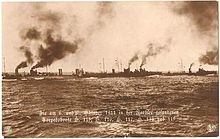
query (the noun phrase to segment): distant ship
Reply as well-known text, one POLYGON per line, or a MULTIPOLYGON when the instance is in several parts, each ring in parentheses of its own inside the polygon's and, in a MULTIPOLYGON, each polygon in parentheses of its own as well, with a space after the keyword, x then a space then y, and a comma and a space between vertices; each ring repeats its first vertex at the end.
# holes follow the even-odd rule
POLYGON ((140 68, 140 70, 135 69, 135 71, 131 71, 130 68, 127 68, 126 70, 125 68, 123 72, 118 72, 117 74, 113 68, 111 73, 90 73, 86 72, 83 74, 76 74, 76 76, 83 77, 87 77, 85 78, 92 77, 98 77, 102 78, 109 77, 142 77, 154 75, 162 75, 162 72, 152 71, 147 71, 144 69, 140 68))
POLYGON ((3 73, 5 74, 2 74, 2 79, 20 79, 20 76, 15 75, 11 75, 7 73, 3 73))
POLYGON ((122 72, 115 72, 115 68, 114 70, 113 68, 111 73, 103 72, 98 73, 88 72, 84 72, 84 70, 82 69, 76 69, 75 73, 74 73, 71 75, 63 75, 62 70, 63 69, 59 69, 59 73, 53 73, 41 72, 41 73, 36 70, 35 71, 31 70, 30 73, 22 75, 17 72, 14 74, 3 73, 2 75, 2 79, 7 79, 26 80, 34 80, 53 79, 61 79, 65 77, 66 78, 89 78, 93 77, 98 78, 119 77, 133 77, 158 76, 162 75, 163 76, 176 76, 180 75, 197 76, 205 76, 210 75, 215 76, 219 75, 217 71, 207 71, 201 68, 199 68, 197 72, 193 73, 190 68, 188 73, 184 72, 177 72, 171 73, 169 72, 165 73, 157 71, 148 71, 144 69, 140 68, 139 70, 137 69, 136 69, 133 71, 131 71, 129 67, 122 72))
POLYGON ((199 68, 197 72, 195 73, 189 72, 189 75, 204 76, 211 75, 217 75, 217 71, 207 71, 202 68, 199 68))

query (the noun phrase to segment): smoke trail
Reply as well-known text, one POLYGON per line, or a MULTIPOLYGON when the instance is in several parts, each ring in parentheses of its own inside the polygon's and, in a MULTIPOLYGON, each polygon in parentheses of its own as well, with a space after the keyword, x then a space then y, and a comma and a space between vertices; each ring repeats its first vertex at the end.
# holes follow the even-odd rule
MULTIPOLYGON (((38 52, 36 55, 37 59, 38 59, 37 64, 32 67, 32 69, 46 66, 51 65, 54 61, 59 60, 63 58, 67 55, 71 53, 75 53, 78 48, 78 44, 76 44, 81 42, 79 41, 74 41, 73 37, 73 41, 69 41, 65 40, 62 39, 62 34, 60 31, 62 28, 62 18, 61 13, 54 12, 48 11, 38 11, 37 13, 32 16, 40 25, 27 28, 22 31, 20 36, 22 40, 26 40, 33 41, 33 40, 37 41, 39 45, 38 52), (44 47, 42 45, 43 43, 44 47)), ((32 54, 29 48, 24 46, 20 47, 20 49, 24 53, 27 60, 26 61, 26 65, 28 64, 33 64, 34 60, 33 62, 32 54)), ((23 68, 19 64, 16 69, 23 68)), ((23 61, 23 65, 25 65, 23 61)))
POLYGON ((184 2, 179 5, 180 6, 174 7, 174 11, 179 14, 188 17, 196 27, 197 29, 197 33, 202 37, 204 37, 204 40, 208 39, 210 47, 207 49, 206 53, 202 55, 199 57, 199 61, 204 64, 215 65, 219 64, 218 63, 218 50, 217 46, 218 42, 218 2, 216 1, 202 1, 202 2, 195 1, 193 2, 184 2))
POLYGON ((48 24, 48 22, 54 24, 55 25, 59 25, 61 22, 62 14, 58 12, 45 11, 47 12, 43 12, 36 14, 36 16, 38 20, 39 21, 43 22, 47 22, 48 24))
POLYGON ((24 40, 28 39, 31 40, 39 40, 40 38, 41 33, 34 27, 30 28, 28 28, 21 31, 20 33, 20 37, 24 40))
MULTIPOLYGON (((63 45, 65 45, 65 43, 59 43, 63 41, 58 41, 58 44, 55 48, 54 45, 56 44, 52 38, 51 34, 47 34, 49 29, 50 31, 51 29, 51 33, 55 30, 57 30, 62 27, 60 25, 61 21, 61 17, 59 13, 57 13, 49 11, 44 11, 38 10, 37 14, 33 14, 32 17, 32 18, 36 19, 36 22, 40 25, 36 26, 27 27, 20 31, 20 37, 23 41, 27 41, 29 42, 28 44, 30 45, 30 42, 33 41, 37 41, 39 45, 40 44, 45 43, 44 41, 46 40, 46 42, 48 48, 44 50, 49 53, 54 52, 52 53, 53 55, 55 50, 51 50, 52 48, 56 49, 58 49, 57 47, 61 47, 60 49, 63 50, 63 45), (51 41, 47 40, 50 39, 51 39, 51 41), (44 24, 45 26, 41 26, 44 24), (51 43, 52 40, 52 44, 49 43, 51 43), (59 45, 61 45, 62 46, 58 46, 59 45)), ((16 67, 16 71, 18 72, 18 69, 22 68, 27 67, 28 63, 32 65, 34 61, 32 52, 30 50, 29 46, 21 46, 19 49, 23 52, 26 58, 26 61, 23 62, 16 67)), ((42 52, 38 52, 40 53, 35 56, 41 61, 45 61, 42 56, 42 52)), ((38 4, 38 8, 42 9, 41 7, 43 6, 39 5, 38 4)), ((50 56, 50 59, 52 59, 53 56, 50 56)), ((35 4, 33 4, 33 7, 37 5, 35 4)), ((41 47, 38 49, 41 50, 41 47)), ((47 65, 47 63, 44 65, 43 66, 47 65)), ((60 52, 61 54, 64 52, 60 52)), ((53 57, 56 58, 56 56, 53 57)), ((44 51, 43 54, 45 53, 44 51)), ((55 60, 50 60, 53 61, 55 60)))
POLYGON ((136 52, 133 57, 129 60, 128 66, 130 67, 132 63, 138 60, 140 58, 138 56, 139 52, 136 52))
POLYGON ((218 52, 217 48, 213 48, 213 50, 209 50, 205 52, 207 53, 203 55, 199 58, 200 63, 204 64, 213 65, 218 65, 218 52))
POLYGON ((40 67, 44 67, 52 64, 54 61, 59 60, 63 58, 67 55, 71 53, 75 53, 78 48, 78 42, 70 42, 63 40, 60 38, 56 40, 52 37, 52 35, 53 31, 49 30, 47 31, 47 35, 44 41, 47 47, 45 48, 41 45, 38 50, 38 53, 39 51, 38 57, 40 60, 36 65, 31 68, 34 69, 40 67))
POLYGON ((201 34, 202 36, 202 33, 208 33, 216 30, 218 23, 218 2, 216 1, 208 1, 210 2, 204 1, 191 1, 187 2, 184 2, 180 4, 182 5, 175 7, 174 11, 175 10, 178 14, 183 15, 184 15, 191 19, 192 22, 194 23, 201 34))
POLYGON ((16 68, 15 71, 16 74, 18 74, 18 70, 21 68, 24 68, 28 66, 28 64, 32 64, 33 62, 32 54, 28 47, 23 46, 22 45, 19 49, 24 52, 24 56, 26 57, 26 61, 21 62, 16 68))
MULTIPOLYGON (((28 64, 33 64, 34 60, 33 62, 33 57, 32 57, 33 55, 29 48, 28 47, 23 45, 24 46, 20 46, 19 49, 19 50, 23 52, 25 57, 26 57, 26 61, 21 62, 16 68, 15 70, 16 74, 18 74, 18 70, 21 68, 23 68, 27 67, 28 64)), ((20 32, 20 38, 25 41, 26 40, 39 40, 41 36, 40 37, 41 33, 34 27, 26 29, 25 29, 20 32)))
POLYGON ((28 47, 22 46, 21 45, 20 50, 23 51, 25 56, 27 60, 26 61, 27 63, 32 64, 33 62, 33 58, 32 57, 33 55, 28 47))
POLYGON ((167 48, 166 44, 165 46, 161 46, 157 47, 158 46, 155 47, 153 43, 150 43, 150 45, 149 43, 147 47, 149 48, 147 54, 142 55, 142 61, 140 67, 141 67, 146 64, 147 60, 147 58, 152 57, 154 57, 162 52, 162 51, 167 49, 167 48))
POLYGON ((111 20, 115 15, 114 6, 113 2, 98 2, 97 5, 96 15, 96 19, 94 23, 94 24, 91 25, 88 30, 88 36, 90 36, 96 32, 97 31, 105 27, 107 23, 109 23, 111 20))
POLYGON ((113 7, 113 3, 111 2, 98 2, 98 6, 97 10, 98 14, 97 16, 99 20, 99 22, 100 22, 106 19, 110 19, 114 17, 115 13, 113 7))
POLYGON ((194 64, 195 63, 191 63, 189 69, 189 73, 192 73, 191 69, 194 64))
POLYGON ((194 64, 195 63, 191 63, 189 69, 191 69, 194 64))
POLYGON ((24 61, 22 62, 16 67, 15 72, 16 76, 18 73, 18 71, 19 69, 27 67, 27 63, 28 62, 24 61))
MULTIPOLYGON (((27 60, 25 64, 31 64, 35 62, 38 63, 31 68, 33 69, 50 65, 54 62, 63 58, 68 55, 76 52, 79 48, 79 46, 85 44, 85 39, 86 39, 93 34, 98 30, 104 27, 110 20, 114 15, 113 4, 110 2, 97 2, 97 8, 95 17, 95 21, 88 29, 89 36, 83 38, 78 35, 76 36, 65 36, 64 34, 72 35, 62 31, 66 28, 66 25, 72 28, 71 25, 76 24, 71 22, 71 24, 66 24, 65 17, 65 13, 61 12, 56 12, 47 10, 43 8, 43 5, 33 4, 33 8, 34 8, 32 12, 31 17, 35 22, 36 24, 30 27, 23 29, 20 33, 20 37, 24 42, 28 42, 29 45, 33 41, 35 41, 35 46, 37 47, 38 52, 33 54, 35 59, 36 57, 36 62, 33 58, 32 53, 28 47, 30 46, 21 47, 20 50, 24 53, 27 60)), ((75 14, 73 18, 78 18, 75 14)), ((77 19, 73 21, 77 23, 77 19)))

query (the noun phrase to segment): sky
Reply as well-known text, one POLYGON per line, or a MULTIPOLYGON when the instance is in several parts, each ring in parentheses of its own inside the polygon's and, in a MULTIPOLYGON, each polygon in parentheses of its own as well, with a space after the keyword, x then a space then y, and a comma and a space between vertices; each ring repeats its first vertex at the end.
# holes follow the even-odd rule
POLYGON ((194 63, 191 71, 196 71, 200 66, 205 69, 214 70, 218 69, 218 2, 59 2, 23 3, 3 3, 3 53, 5 68, 7 72, 13 72, 17 68, 20 72, 24 71, 28 71, 32 68, 41 71, 45 71, 47 66, 49 71, 57 71, 60 67, 65 72, 75 71, 76 68, 82 68, 86 71, 97 72, 103 70, 103 60, 104 58, 105 68, 109 73, 113 67, 117 72, 118 65, 123 68, 130 66, 132 70, 141 66, 147 70, 166 71, 179 71, 183 70, 187 71, 191 63, 194 63))

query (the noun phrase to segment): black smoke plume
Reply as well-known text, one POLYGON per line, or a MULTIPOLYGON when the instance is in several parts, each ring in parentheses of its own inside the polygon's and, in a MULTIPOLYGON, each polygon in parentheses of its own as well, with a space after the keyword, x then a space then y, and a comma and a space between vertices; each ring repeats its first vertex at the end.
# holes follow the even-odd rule
POLYGON ((191 69, 194 64, 195 63, 191 63, 189 69, 191 69))
POLYGON ((199 61, 204 64, 215 65, 219 64, 218 63, 218 51, 217 45, 218 22, 218 2, 216 1, 191 1, 187 2, 182 2, 179 6, 175 7, 174 6, 174 11, 179 14, 188 17, 196 27, 197 29, 198 34, 202 37, 206 37, 203 39, 209 39, 210 45, 209 49, 207 49, 207 52, 199 57, 199 61), (213 45, 212 42, 217 43, 213 45))
POLYGON ((60 38, 55 40, 52 36, 53 31, 48 29, 46 37, 43 41, 46 45, 45 49, 42 45, 41 45, 38 50, 38 57, 40 60, 37 64, 32 67, 32 69, 39 68, 39 67, 43 67, 51 65, 54 61, 59 60, 63 58, 67 55, 71 53, 75 53, 78 48, 78 46, 77 42, 70 42, 63 40, 60 38))
POLYGON ((209 32, 213 30, 216 30, 218 23, 218 2, 216 1, 191 1, 187 2, 183 2, 179 7, 177 7, 174 9, 178 14, 187 16, 187 17, 191 19, 192 21, 196 26, 200 32, 209 32))
POLYGON ((33 64, 33 58, 32 57, 33 55, 29 48, 24 46, 22 46, 21 45, 20 50, 24 52, 24 56, 26 57, 26 62, 30 64, 33 64))
POLYGON ((19 69, 27 67, 27 63, 28 62, 24 61, 22 62, 17 66, 15 70, 15 74, 18 75, 18 71, 19 69))
POLYGON ((203 55, 199 58, 200 63, 204 64, 213 65, 218 65, 218 49, 217 48, 213 48, 213 50, 209 50, 205 52, 207 53, 203 55))
POLYGON ((191 69, 194 64, 195 63, 191 63, 189 69, 189 73, 191 73, 191 69))
POLYGON ((149 45, 148 43, 148 48, 149 48, 147 53, 142 56, 142 60, 141 63, 140 68, 144 65, 146 64, 148 58, 150 57, 154 57, 161 53, 162 51, 167 50, 168 50, 167 47, 168 49, 167 45, 163 46, 159 46, 159 47, 153 45, 155 44, 151 43, 149 45))
MULTIPOLYGON (((33 15, 33 16, 39 24, 44 25, 46 26, 35 26, 27 28, 24 29, 20 34, 21 39, 25 41, 27 40, 32 41, 34 40, 38 42, 39 46, 38 49, 38 53, 36 54, 35 55, 37 59, 37 64, 32 67, 32 69, 43 67, 50 65, 55 61, 63 58, 67 55, 71 53, 75 53, 78 48, 78 45, 79 41, 75 41, 73 37, 73 41, 67 41, 63 39, 62 40, 62 36, 61 32, 59 32, 62 27, 62 17, 60 13, 48 11, 40 11, 33 15)), ((27 67, 28 64, 33 64, 34 60, 33 59, 33 55, 29 48, 29 46, 21 46, 20 49, 24 54, 27 60, 23 62, 17 66, 16 70, 18 73, 18 69, 21 68, 27 67)))
POLYGON ((132 63, 138 60, 140 58, 138 56, 139 52, 136 52, 133 57, 129 60, 128 67, 130 67, 132 63))
MULTIPOLYGON (((15 71, 16 74, 18 74, 18 70, 21 68, 24 68, 28 66, 28 64, 33 64, 34 60, 33 62, 33 56, 32 52, 31 52, 29 47, 25 46, 21 46, 20 48, 19 46, 19 50, 23 52, 25 57, 26 57, 26 61, 21 62, 16 68, 15 71)), ((25 41, 26 40, 39 40, 41 36, 40 37, 41 33, 34 27, 30 28, 27 28, 21 31, 20 34, 21 39, 25 41)))
POLYGON ((130 67, 132 63, 140 59, 140 57, 142 57, 141 62, 140 68, 142 68, 142 66, 146 64, 148 58, 157 56, 159 54, 164 51, 169 51, 169 46, 172 42, 172 38, 169 38, 165 41, 167 42, 163 45, 162 45, 155 43, 150 43, 146 46, 148 49, 146 53, 145 51, 143 55, 143 51, 141 55, 140 52, 141 51, 137 51, 129 61, 128 64, 129 68, 130 67))
POLYGON ((28 66, 28 64, 32 64, 33 62, 32 54, 28 47, 22 46, 19 48, 23 53, 24 51, 24 56, 26 57, 26 61, 21 62, 16 68, 15 70, 16 76, 18 74, 18 70, 21 68, 24 68, 28 66))
MULTIPOLYGON (((33 69, 50 65, 54 62, 63 58, 68 55, 76 52, 80 46, 84 44, 86 39, 90 36, 96 31, 104 27, 106 23, 108 23, 114 14, 113 3, 109 2, 97 2, 97 8, 95 18, 95 22, 88 29, 89 36, 85 37, 77 36, 70 36, 71 40, 69 39, 64 39, 65 33, 62 33, 66 26, 66 22, 64 19, 66 18, 65 13, 51 11, 44 9, 43 4, 33 4, 33 10, 31 14, 31 18, 38 24, 28 27, 21 31, 20 35, 21 39, 25 42, 26 45, 20 48, 20 49, 24 54, 26 58, 26 65, 30 64, 31 66, 34 62, 38 63, 31 68, 33 69), (32 53, 27 45, 33 44, 36 46, 38 51, 37 53, 32 53), (36 41, 33 43, 31 41, 36 41), (33 59, 33 54, 35 59, 33 59), (36 44, 37 41, 37 46, 36 44)), ((69 28, 73 28, 71 25, 75 24, 77 20, 74 20, 69 26, 69 28)), ((21 67, 19 65, 17 70, 18 70, 21 67)), ((75 29, 76 33, 77 35, 77 29, 75 29)), ((74 18, 78 18, 75 15, 74 18)))
POLYGON ((40 38, 41 33, 34 27, 30 28, 28 28, 21 31, 20 33, 20 37, 24 40, 28 39, 31 40, 39 40, 40 38))

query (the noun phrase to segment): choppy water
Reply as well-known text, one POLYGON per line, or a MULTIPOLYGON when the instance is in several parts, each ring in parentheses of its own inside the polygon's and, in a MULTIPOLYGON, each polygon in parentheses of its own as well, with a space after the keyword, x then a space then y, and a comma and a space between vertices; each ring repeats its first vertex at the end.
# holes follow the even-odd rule
POLYGON ((3 81, 3 135, 7 137, 107 137, 130 136, 214 136, 218 135, 218 77, 205 77, 183 76, 161 76, 157 77, 133 78, 114 78, 92 79, 66 79, 19 81, 3 81), (122 109, 133 110, 143 108, 153 110, 177 110, 179 114, 174 121, 148 122, 150 121, 114 122, 103 122, 103 121, 91 123, 87 122, 42 123, 42 116, 39 115, 40 111, 54 112, 87 111, 94 112, 101 109, 117 110, 122 109))

